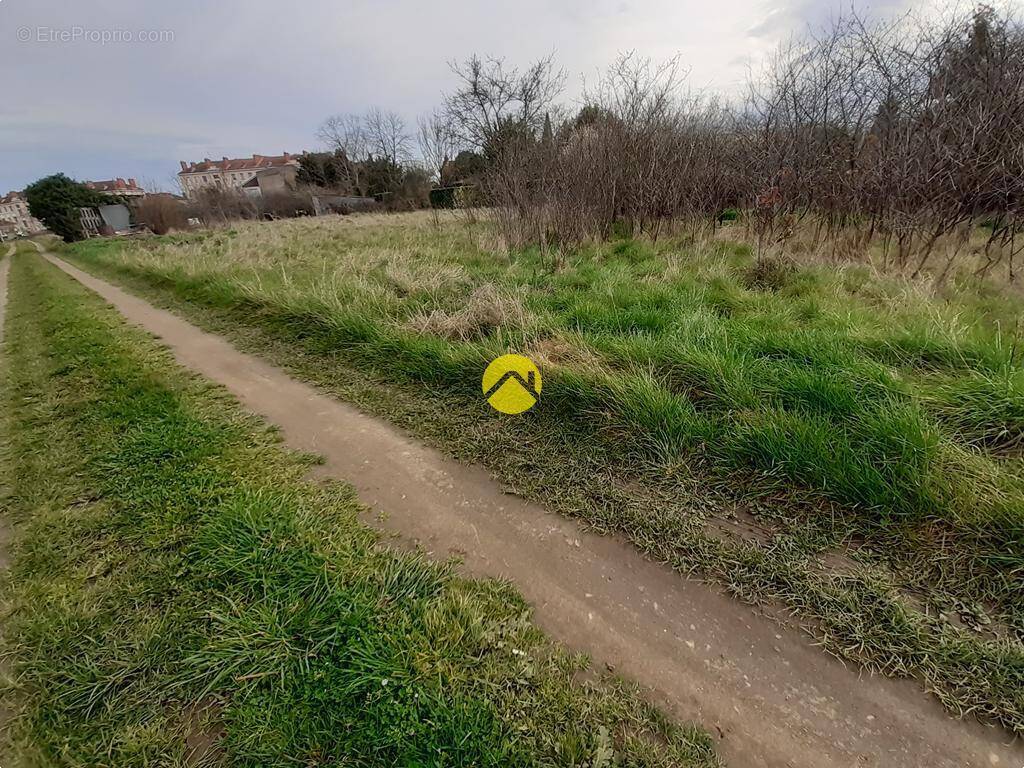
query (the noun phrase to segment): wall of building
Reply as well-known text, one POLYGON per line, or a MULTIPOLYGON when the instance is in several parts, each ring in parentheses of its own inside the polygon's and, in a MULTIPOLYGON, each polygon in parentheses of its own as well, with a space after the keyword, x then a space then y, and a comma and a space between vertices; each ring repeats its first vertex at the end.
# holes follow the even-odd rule
POLYGON ((205 160, 201 163, 189 165, 182 162, 182 170, 178 175, 183 194, 190 199, 203 188, 213 188, 240 191, 242 186, 261 171, 273 168, 298 168, 298 161, 295 155, 273 156, 255 155, 251 158, 234 160, 226 158, 220 161, 205 160), (231 166, 250 161, 254 166, 250 168, 235 168, 231 166), (205 168, 192 171, 187 169, 199 164, 205 168))
POLYGON ((263 174, 258 176, 259 188, 262 194, 281 194, 289 192, 295 186, 297 174, 297 168, 289 167, 280 169, 280 172, 263 174))
POLYGON ((12 193, 0 200, 0 219, 10 222, 22 233, 29 234, 45 229, 44 225, 37 219, 31 216, 27 202, 19 194, 12 193))

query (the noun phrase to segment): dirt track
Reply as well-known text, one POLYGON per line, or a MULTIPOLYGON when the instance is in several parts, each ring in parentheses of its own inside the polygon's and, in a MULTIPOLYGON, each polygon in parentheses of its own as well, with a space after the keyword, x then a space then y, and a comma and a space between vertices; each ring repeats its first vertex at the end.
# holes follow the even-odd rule
MULTIPOLYGON (((8 273, 11 259, 15 251, 15 245, 11 243, 5 256, 0 256, 0 352, 3 344, 6 309, 8 273)), ((0 518, 0 578, 6 578, 6 573, 10 565, 10 554, 8 546, 11 540, 11 530, 5 519, 0 518)), ((4 705, 0 710, 0 727, 6 727, 12 715, 11 709, 4 705)), ((0 677, 6 678, 11 674, 8 659, 0 660, 0 677)), ((0 367, 0 373, 4 369, 0 367)))
POLYGON ((713 589, 646 560, 625 542, 584 532, 575 523, 515 497, 506 496, 485 471, 463 465, 421 445, 389 425, 330 398, 255 357, 237 351, 229 343, 47 254, 46 258, 114 305, 129 321, 160 337, 183 365, 228 388, 245 406, 281 428, 289 445, 324 456, 323 474, 353 483, 365 503, 385 516, 367 515, 367 522, 392 532, 441 558, 459 554, 470 573, 510 579, 534 607, 536 622, 558 640, 652 689, 653 697, 681 719, 697 721, 718 737, 720 754, 731 767, 848 768, 856 766, 942 768, 1024 766, 1024 747, 999 730, 952 718, 914 682, 862 676, 826 655, 798 630, 780 627, 713 589))
MULTIPOLYGON (((15 245, 11 243, 5 255, 0 257, 0 346, 3 342, 7 296, 7 281, 10 259, 15 251, 15 245)), ((9 565, 9 555, 7 545, 11 534, 5 520, 0 520, 0 573, 6 571, 9 565)), ((0 714, 0 720, 4 716, 0 714)))

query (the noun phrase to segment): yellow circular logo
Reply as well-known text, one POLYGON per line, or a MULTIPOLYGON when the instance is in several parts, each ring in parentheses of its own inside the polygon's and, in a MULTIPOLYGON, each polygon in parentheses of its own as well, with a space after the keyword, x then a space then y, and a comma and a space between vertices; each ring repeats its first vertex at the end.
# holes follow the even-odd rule
POLYGON ((542 384, 540 371, 531 360, 521 355, 509 354, 499 357, 490 363, 484 372, 482 382, 482 391, 489 404, 498 411, 507 414, 518 414, 524 412, 535 405, 541 392, 542 384))

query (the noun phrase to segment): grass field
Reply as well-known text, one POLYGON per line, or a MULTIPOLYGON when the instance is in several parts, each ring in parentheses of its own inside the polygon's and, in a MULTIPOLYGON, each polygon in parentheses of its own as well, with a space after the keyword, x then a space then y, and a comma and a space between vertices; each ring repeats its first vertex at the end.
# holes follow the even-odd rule
POLYGON ((3 450, 0 461, 5 519, 14 525, 11 574, 4 587, 3 658, 14 682, 3 687, 3 765, 230 766, 357 765, 531 766, 556 765, 716 766, 707 735, 669 722, 623 683, 580 674, 587 661, 560 651, 530 624, 528 608, 508 585, 458 578, 451 567, 387 549, 357 519, 358 505, 349 486, 313 484, 303 478, 315 459, 287 452, 268 428, 245 416, 222 392, 182 372, 150 338, 123 325, 114 311, 35 255, 14 256, 3 358, 3 450))
POLYGON ((7 253, 7 252, 12 244, 14 247, 14 253, 36 253, 38 249, 28 240, 20 239, 15 241, 4 244, 0 249, 0 255, 7 253))
POLYGON ((522 493, 601 528, 623 531, 654 557, 720 582, 748 601, 781 600, 816 623, 815 632, 832 652, 895 675, 916 675, 954 711, 972 711, 1024 732, 1024 384, 1017 295, 955 281, 941 297, 916 284, 877 277, 863 267, 804 266, 775 261, 757 264, 745 247, 723 241, 701 244, 621 240, 582 249, 556 262, 540 252, 500 253, 487 223, 447 220, 436 230, 426 215, 353 217, 241 225, 237 229, 128 242, 95 241, 72 246, 66 254, 80 265, 132 285, 463 458, 483 462, 522 493), (481 370, 490 359, 511 349, 534 357, 545 377, 541 405, 514 422, 491 413, 478 395, 481 370))

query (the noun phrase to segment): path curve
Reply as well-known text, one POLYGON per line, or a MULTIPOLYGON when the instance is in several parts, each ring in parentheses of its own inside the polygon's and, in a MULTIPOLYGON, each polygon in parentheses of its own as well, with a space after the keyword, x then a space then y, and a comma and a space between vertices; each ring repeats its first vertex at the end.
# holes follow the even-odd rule
POLYGON ((1002 730, 953 719, 915 683, 867 675, 826 655, 800 630, 780 627, 719 591, 648 560, 622 539, 586 533, 575 522, 503 492, 485 470, 466 466, 414 441, 392 426, 325 395, 254 356, 237 351, 230 343, 46 253, 44 257, 114 306, 130 322, 156 335, 183 365, 226 387, 249 409, 281 428, 288 445, 324 456, 323 474, 350 482, 374 513, 365 520, 418 544, 435 557, 461 556, 468 573, 510 579, 534 608, 535 621, 554 638, 650 688, 654 699, 681 720, 692 720, 717 733, 718 751, 732 768, 1022 768, 1024 746, 1002 730))

